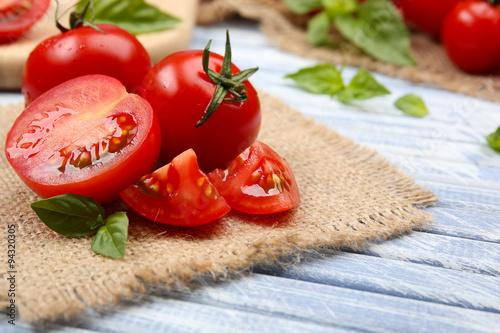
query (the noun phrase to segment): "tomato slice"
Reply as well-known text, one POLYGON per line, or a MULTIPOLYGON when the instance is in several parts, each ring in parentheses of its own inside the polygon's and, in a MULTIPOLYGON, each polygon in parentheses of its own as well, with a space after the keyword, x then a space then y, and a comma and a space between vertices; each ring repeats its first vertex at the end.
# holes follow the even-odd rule
POLYGON ((0 42, 7 42, 16 39, 32 27, 45 13, 48 9, 51 0, 2 0, 0 3, 0 42))
POLYGON ((120 193, 121 199, 130 207, 139 214, 151 221, 180 226, 199 226, 213 221, 228 213, 231 209, 209 180, 206 174, 199 168, 194 150, 190 149, 175 157, 170 163, 143 177, 136 183, 120 193))
POLYGON ((159 124, 149 103, 138 95, 128 94, 124 86, 116 79, 102 75, 90 75, 73 79, 55 87, 39 97, 24 110, 14 123, 7 136, 5 150, 8 161, 23 181, 35 192, 43 198, 68 193, 73 193, 92 197, 100 203, 109 202, 118 198, 121 191, 152 170, 158 158, 161 144, 161 134, 159 124))
POLYGON ((299 204, 300 195, 297 183, 288 162, 268 146, 260 141, 256 141, 235 159, 226 170, 216 169, 208 175, 210 179, 228 203, 231 208, 242 212, 254 214, 271 214, 288 210, 299 204))

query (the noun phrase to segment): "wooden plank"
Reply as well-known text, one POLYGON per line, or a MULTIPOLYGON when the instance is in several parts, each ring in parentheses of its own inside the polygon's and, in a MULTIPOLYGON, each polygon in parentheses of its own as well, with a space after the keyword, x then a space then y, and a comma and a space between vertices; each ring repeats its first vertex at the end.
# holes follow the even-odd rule
POLYGON ((90 313, 73 325, 87 330, 123 332, 280 332, 326 332, 349 331, 384 332, 388 331, 401 332, 493 332, 500 324, 500 315, 489 312, 473 310, 421 301, 283 278, 260 275, 253 275, 230 282, 204 286, 191 292, 183 291, 164 292, 162 296, 151 296, 140 304, 131 303, 123 304, 115 311, 102 316, 90 313))
POLYGON ((414 233, 390 240, 370 245, 367 248, 356 252, 368 255, 389 259, 422 264, 467 272, 483 274, 491 276, 500 276, 500 244, 470 240, 421 232, 414 232, 414 233))
MULTIPOLYGON (((207 304, 254 313, 265 313, 277 318, 284 318, 331 327, 337 327, 359 331, 437 332, 462 330, 491 331, 500 324, 500 315, 491 313, 396 297, 288 279, 259 275, 253 276, 214 286, 206 286, 191 293, 181 292, 167 292, 166 296, 194 303, 207 304)), ((290 326, 290 331, 294 331, 290 326)))
POLYGON ((429 189, 440 198, 440 202, 438 203, 438 207, 442 207, 466 210, 470 212, 487 213, 496 215, 500 215, 500 191, 481 188, 468 187, 434 182, 425 180, 419 180, 418 183, 424 187, 429 189))
POLYGON ((471 309, 500 313, 500 278, 424 265, 351 253, 326 251, 319 253, 312 253, 306 254, 299 264, 283 268, 275 266, 258 266, 253 270, 258 273, 346 288, 359 290, 449 305, 471 309))
POLYGON ((489 242, 500 243, 500 215, 494 214, 466 211, 468 210, 453 209, 442 207, 432 207, 425 210, 435 216, 435 221, 426 228, 427 232, 443 235, 470 239, 489 242), (479 221, 476 223, 471 223, 471 221, 479 221))
MULTIPOLYGON (((173 332, 177 333, 188 332, 255 332, 270 333, 303 332, 320 333, 328 331, 335 332, 347 332, 351 330, 320 325, 306 321, 300 321, 293 318, 277 317, 266 314, 196 303, 187 300, 157 297, 147 297, 140 303, 125 302, 121 304, 113 311, 106 314, 91 313, 89 312, 70 324, 80 328, 75 328, 59 325, 53 325, 50 330, 51 333, 69 333, 104 332, 138 333, 145 332, 152 333, 173 332)), ((38 328, 22 321, 15 332, 34 332, 38 328)), ((3 332, 4 325, 0 325, 0 330, 3 332)))
POLYGON ((435 139, 428 139, 405 135, 399 135, 374 131, 368 133, 360 129, 342 128, 338 132, 362 144, 371 146, 383 153, 405 157, 417 158, 439 162, 456 163, 455 169, 484 167, 489 168, 500 168, 500 156, 487 147, 487 143, 485 139, 478 143, 467 143, 447 140, 435 139))

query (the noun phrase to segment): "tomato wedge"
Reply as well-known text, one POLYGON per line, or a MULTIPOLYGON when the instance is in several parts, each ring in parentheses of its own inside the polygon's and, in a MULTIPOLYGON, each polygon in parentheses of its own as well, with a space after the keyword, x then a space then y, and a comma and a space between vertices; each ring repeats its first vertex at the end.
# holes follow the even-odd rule
POLYGON ((8 161, 23 181, 35 192, 44 198, 67 193, 73 193, 92 197, 100 203, 109 202, 118 198, 120 192, 135 182, 142 176, 152 170, 158 158, 161 144, 161 134, 159 124, 149 103, 138 95, 128 94, 122 83, 116 79, 102 75, 90 75, 73 79, 55 87, 39 97, 24 110, 14 123, 7 136, 5 151, 8 161))
POLYGON ((288 162, 268 146, 260 141, 256 141, 235 159, 226 170, 216 169, 208 175, 210 179, 232 209, 251 214, 271 214, 288 210, 298 205, 300 198, 298 186, 288 162))
POLYGON ((0 43, 15 40, 32 27, 47 11, 51 0, 2 0, 0 3, 0 43))
POLYGON ((202 225, 213 221, 228 213, 231 209, 209 180, 206 174, 199 168, 194 150, 190 149, 175 157, 170 163, 143 177, 136 183, 120 193, 121 199, 136 212, 146 218, 155 222, 188 227, 202 225))

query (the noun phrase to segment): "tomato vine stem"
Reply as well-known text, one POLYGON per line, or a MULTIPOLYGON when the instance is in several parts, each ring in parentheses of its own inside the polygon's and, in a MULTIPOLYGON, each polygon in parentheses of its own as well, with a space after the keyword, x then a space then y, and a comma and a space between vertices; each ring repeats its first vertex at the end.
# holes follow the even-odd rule
POLYGON ((209 63, 211 40, 209 40, 203 52, 202 63, 203 69, 212 82, 216 84, 215 92, 201 120, 195 125, 198 127, 208 120, 218 108, 222 102, 247 102, 247 95, 245 86, 243 82, 246 80, 258 70, 258 67, 247 69, 235 74, 232 73, 232 55, 229 35, 229 31, 226 29, 226 40, 224 57, 220 73, 208 68, 209 63), (229 93, 235 96, 226 98, 228 93, 229 93))
MULTIPOLYGON (((86 24, 99 31, 102 33, 106 33, 104 31, 94 24, 95 13, 93 7, 93 0, 89 0, 81 12, 76 11, 76 10, 70 13, 70 17, 69 19, 70 23, 70 27, 69 29, 65 27, 60 23, 60 18, 70 9, 68 8, 60 17, 58 14, 59 7, 60 5, 58 0, 56 0, 56 16, 55 14, 56 22, 56 27, 63 33, 77 28, 82 26, 86 24), (92 20, 88 20, 85 18, 89 9, 93 12, 93 16, 92 20)), ((78 3, 77 4, 71 7, 75 7, 78 3)))

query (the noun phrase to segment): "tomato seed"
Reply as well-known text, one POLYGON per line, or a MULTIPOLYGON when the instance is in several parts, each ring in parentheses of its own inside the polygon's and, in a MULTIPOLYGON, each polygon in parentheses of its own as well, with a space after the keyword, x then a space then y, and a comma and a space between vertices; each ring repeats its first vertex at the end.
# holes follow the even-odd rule
POLYGON ((211 185, 209 184, 208 184, 204 192, 205 196, 209 198, 211 197, 213 193, 213 189, 211 185))

